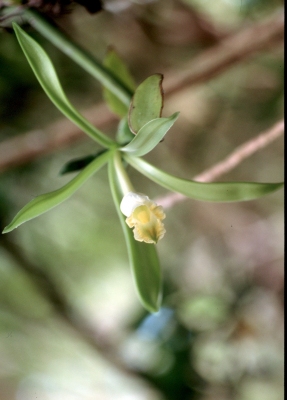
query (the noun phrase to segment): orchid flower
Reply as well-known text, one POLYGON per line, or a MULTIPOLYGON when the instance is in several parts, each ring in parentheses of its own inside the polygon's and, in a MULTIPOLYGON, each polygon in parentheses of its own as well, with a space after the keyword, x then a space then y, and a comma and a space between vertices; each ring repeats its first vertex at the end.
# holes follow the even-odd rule
POLYGON ((155 202, 151 201, 148 196, 140 193, 128 192, 123 198, 120 207, 122 213, 127 217, 126 222, 129 227, 134 228, 133 231, 135 240, 147 243, 156 243, 163 237, 166 232, 162 221, 166 216, 163 210, 162 206, 158 206, 155 202))

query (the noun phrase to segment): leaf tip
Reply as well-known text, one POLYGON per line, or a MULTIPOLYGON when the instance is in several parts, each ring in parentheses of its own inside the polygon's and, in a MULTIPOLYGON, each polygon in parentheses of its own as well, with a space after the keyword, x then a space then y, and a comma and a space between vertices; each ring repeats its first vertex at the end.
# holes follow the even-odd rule
POLYGON ((161 306, 161 301, 159 301, 155 304, 154 304, 143 302, 142 303, 145 309, 151 313, 156 313, 160 310, 161 306))
POLYGON ((162 285, 161 285, 157 293, 153 296, 147 296, 149 297, 143 296, 140 292, 138 287, 138 290, 139 298, 143 307, 149 312, 152 313, 156 313, 160 311, 162 303, 162 285))
POLYGON ((12 22, 12 26, 14 31, 16 34, 22 31, 23 31, 21 27, 15 22, 12 22))
POLYGON ((6 226, 2 232, 2 234, 5 234, 13 230, 15 228, 11 227, 11 224, 10 224, 6 226))

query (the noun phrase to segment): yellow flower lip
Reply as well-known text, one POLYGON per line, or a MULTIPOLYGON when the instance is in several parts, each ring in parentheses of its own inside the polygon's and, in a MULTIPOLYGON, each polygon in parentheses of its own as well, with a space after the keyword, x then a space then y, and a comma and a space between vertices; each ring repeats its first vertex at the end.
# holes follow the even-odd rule
POLYGON ((165 217, 162 206, 158 206, 155 202, 151 201, 148 196, 140 193, 128 192, 124 197, 120 205, 121 212, 127 217, 126 222, 129 227, 133 228, 134 238, 138 241, 143 241, 147 243, 156 243, 164 236, 165 232, 164 225, 162 221, 165 217))

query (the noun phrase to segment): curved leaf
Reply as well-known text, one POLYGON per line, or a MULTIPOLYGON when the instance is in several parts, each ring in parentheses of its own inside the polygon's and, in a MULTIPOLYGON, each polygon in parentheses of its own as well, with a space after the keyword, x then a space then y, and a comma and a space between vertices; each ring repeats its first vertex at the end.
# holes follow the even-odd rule
POLYGON ((94 154, 71 160, 65 164, 63 166, 59 174, 62 175, 69 173, 76 172, 81 170, 91 163, 91 162, 104 153, 109 150, 101 150, 94 154))
POLYGON ((127 117, 121 119, 119 123, 116 135, 116 140, 118 144, 124 145, 128 143, 134 138, 134 134, 130 131, 130 129, 128 125, 127 117))
POLYGON ((283 187, 284 183, 264 183, 242 182, 206 183, 198 182, 190 180, 178 178, 167 173, 155 167, 142 159, 124 155, 127 162, 140 172, 158 184, 170 190, 177 192, 194 199, 198 200, 216 202, 222 202, 243 201, 256 199, 283 187))
POLYGON ((52 63, 49 57, 40 45, 26 33, 15 23, 13 23, 13 27, 20 45, 36 77, 49 98, 60 111, 95 141, 105 147, 111 147, 115 142, 109 138, 96 128, 75 109, 68 100, 64 93, 52 63))
POLYGON ((163 74, 154 74, 143 81, 138 87, 135 92, 130 105, 129 112, 129 116, 128 120, 131 131, 135 134, 147 123, 152 120, 161 117, 161 114, 163 106, 163 93, 162 86, 163 74))
MULTIPOLYGON (((117 78, 121 84, 129 90, 129 91, 134 92, 136 86, 133 78, 128 69, 126 65, 113 48, 110 48, 108 51, 103 63, 107 70, 111 72, 111 74, 117 78)), ((128 112, 128 105, 120 99, 112 92, 106 88, 103 89, 104 97, 108 105, 113 112, 123 118, 128 112)))
POLYGON ((179 113, 178 112, 167 118, 158 118, 151 121, 144 125, 130 143, 125 146, 121 148, 121 151, 129 153, 134 156, 142 156, 146 154, 152 150, 163 138, 167 132, 172 126, 175 122, 178 117, 179 113))
MULTIPOLYGON (((31 7, 22 8, 21 17, 23 21, 27 22, 37 31, 71 59, 113 93, 124 103, 129 106, 134 91, 130 91, 114 78, 104 66, 91 54, 80 46, 74 41, 69 38, 64 32, 54 25, 36 10, 31 7)), ((82 0, 82 3, 89 1, 87 0, 82 0)), ((17 0, 19 4, 22 1, 17 0)))
POLYGON ((121 188, 114 165, 112 160, 110 160, 109 167, 109 179, 112 193, 116 208, 120 219, 124 234, 128 251, 129 259, 135 284, 137 289, 138 295, 143 306, 150 312, 157 312, 160 308, 162 293, 162 285, 161 270, 158 257, 156 250, 155 245, 136 241, 133 236, 132 230, 126 225, 124 216, 120 210, 120 203, 124 195, 121 188))
POLYGON ((23 223, 36 217, 48 211, 54 207, 58 205, 67 199, 77 190, 97 171, 106 163, 111 156, 111 152, 106 152, 98 157, 74 178, 63 187, 54 191, 38 196, 21 209, 17 214, 12 221, 3 231, 3 233, 9 232, 16 228, 23 223))

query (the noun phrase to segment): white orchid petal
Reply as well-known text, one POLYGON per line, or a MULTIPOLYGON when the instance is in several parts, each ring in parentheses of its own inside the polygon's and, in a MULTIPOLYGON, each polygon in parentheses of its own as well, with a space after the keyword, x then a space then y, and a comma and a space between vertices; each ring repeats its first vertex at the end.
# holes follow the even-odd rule
POLYGON ((149 196, 144 195, 144 194, 132 192, 128 192, 123 198, 120 205, 121 212, 126 216, 129 217, 137 206, 143 205, 150 201, 148 197, 149 196))

